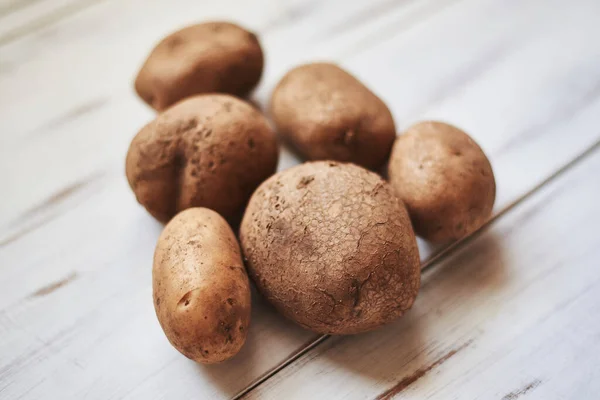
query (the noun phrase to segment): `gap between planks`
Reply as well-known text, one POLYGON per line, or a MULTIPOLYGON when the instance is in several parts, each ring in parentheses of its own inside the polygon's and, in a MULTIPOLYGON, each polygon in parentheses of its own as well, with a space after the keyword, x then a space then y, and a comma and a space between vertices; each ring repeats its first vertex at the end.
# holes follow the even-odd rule
MULTIPOLYGON (((560 177, 592 155, 595 152, 600 149, 600 139, 567 163, 502 209, 490 218, 480 229, 466 237, 454 242, 448 246, 433 254, 421 264, 421 272, 426 271, 441 262, 443 258, 449 256, 465 245, 471 242, 503 216, 511 211, 530 197, 534 195, 549 183, 560 177)), ((244 398, 248 394, 307 353, 329 339, 332 335, 319 335, 317 338, 309 342, 291 356, 260 377, 232 398, 232 400, 239 400, 244 398)))

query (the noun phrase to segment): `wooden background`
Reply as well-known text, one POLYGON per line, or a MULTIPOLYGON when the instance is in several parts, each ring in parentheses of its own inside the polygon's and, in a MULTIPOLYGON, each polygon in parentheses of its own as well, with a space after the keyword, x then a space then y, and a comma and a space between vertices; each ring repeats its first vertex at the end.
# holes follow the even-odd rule
MULTIPOLYGON (((0 0, 0 399, 271 399, 381 399, 393 397, 423 399, 599 399, 600 393, 600 144, 600 0, 287 0, 0 0), (443 250, 420 243, 424 269, 422 290, 413 309, 405 317, 375 332, 351 337, 322 337, 292 325, 254 295, 253 321, 246 346, 233 360, 216 366, 198 366, 170 347, 157 322, 151 300, 151 268, 153 249, 161 228, 136 202, 124 178, 124 158, 130 139, 154 114, 133 94, 132 81, 147 53, 162 36, 184 25, 208 19, 230 19, 258 32, 266 52, 266 72, 254 98, 264 106, 275 83, 289 67, 304 61, 335 60, 359 78, 388 103, 400 129, 425 118, 441 119, 462 127, 480 143, 492 161, 499 189, 494 217, 482 231, 443 250)), ((300 162, 283 148, 279 170, 300 162)))

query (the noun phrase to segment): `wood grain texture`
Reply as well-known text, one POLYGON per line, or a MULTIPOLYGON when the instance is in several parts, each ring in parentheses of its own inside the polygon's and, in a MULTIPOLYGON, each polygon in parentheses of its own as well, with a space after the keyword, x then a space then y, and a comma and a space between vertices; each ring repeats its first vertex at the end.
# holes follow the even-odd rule
MULTIPOLYGON (((600 50, 588 42, 600 32, 595 19, 600 7, 594 0, 561 1, 425 0, 354 2, 279 1, 241 2, 180 1, 177 7, 166 1, 110 0, 0 47, 0 166, 2 187, 8 188, 0 200, 0 398, 55 396, 63 398, 229 398, 313 343, 315 336, 283 320, 256 297, 248 344, 235 360, 216 367, 200 367, 179 356, 167 343, 152 312, 150 280, 151 253, 161 228, 137 205, 123 177, 123 160, 130 138, 153 115, 131 91, 132 80, 148 50, 163 34, 200 18, 231 18, 258 31, 268 52, 265 78, 255 97, 264 106, 275 83, 286 70, 297 63, 317 59, 331 59, 340 62, 389 103, 400 128, 426 116, 445 119, 463 127, 474 136, 491 157, 499 187, 496 211, 502 210, 597 141, 600 103, 595 89, 600 81, 600 50), (35 295, 64 281, 62 285, 40 297, 35 295)), ((284 148, 280 170, 299 162, 284 148)), ((424 258, 436 250, 420 244, 424 258)))
POLYGON ((597 150, 573 169, 545 187, 442 262, 424 274, 422 290, 412 311, 398 321, 378 331, 363 335, 333 338, 312 350, 274 377, 245 396, 249 399, 363 398, 492 399, 595 399, 600 388, 598 367, 600 324, 596 316, 600 308, 600 272, 597 261, 600 256, 600 239, 596 229, 600 221, 600 206, 595 199, 600 195, 600 186, 592 183, 600 166, 600 151, 597 150))
POLYGON ((5 17, 15 13, 31 6, 43 0, 0 0, 0 17, 5 17))
POLYGON ((13 1, 6 4, 0 4, 0 46, 17 40, 26 35, 28 35, 58 23, 63 19, 73 15, 104 0, 24 0, 20 1, 13 1))

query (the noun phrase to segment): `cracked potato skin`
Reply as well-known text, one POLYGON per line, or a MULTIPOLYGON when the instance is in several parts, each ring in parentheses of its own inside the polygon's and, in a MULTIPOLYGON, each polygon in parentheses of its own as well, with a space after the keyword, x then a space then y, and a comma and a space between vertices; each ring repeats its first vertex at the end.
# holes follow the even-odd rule
POLYGON ((483 151, 471 137, 461 130, 453 126, 442 122, 429 121, 419 123, 411 127, 398 137, 392 151, 388 169, 390 183, 407 207, 417 234, 427 240, 434 242, 445 242, 462 238, 479 229, 490 217, 495 199, 496 189, 493 171, 490 163, 483 151))
POLYGON ((231 223, 239 222, 245 204, 256 187, 264 180, 275 172, 278 159, 278 145, 276 136, 264 116, 249 104, 232 96, 220 94, 194 96, 182 101, 159 115, 136 135, 131 144, 126 158, 126 175, 138 201, 159 221, 166 222, 178 212, 191 207, 206 207, 217 211, 231 223))
POLYGON ((327 161, 306 163, 276 174, 263 183, 252 196, 241 224, 240 238, 249 273, 260 291, 279 311, 305 328, 324 334, 352 334, 372 330, 400 316, 413 305, 420 283, 420 261, 415 236, 406 210, 389 185, 377 175, 356 165, 327 161))
POLYGON ((264 59, 262 50, 256 35, 235 24, 224 22, 208 22, 187 27, 171 34, 163 39, 152 51, 139 72, 134 85, 137 93, 144 101, 159 112, 180 100, 196 94, 207 93, 226 93, 245 98, 259 82, 262 74, 264 59))
POLYGON ((377 169, 386 162, 391 150, 396 134, 393 118, 387 106, 365 86, 353 76, 334 64, 326 63, 313 63, 294 68, 283 77, 273 92, 270 104, 271 115, 280 134, 290 142, 302 155, 310 160, 334 160, 354 163, 370 169, 377 169))
POLYGON ((155 250, 152 276, 155 311, 163 331, 172 345, 185 356, 200 363, 217 363, 230 358, 237 354, 245 342, 251 315, 251 294, 248 276, 243 265, 239 245, 234 234, 225 220, 214 211, 204 208, 191 208, 180 213, 168 223, 160 236, 155 250))

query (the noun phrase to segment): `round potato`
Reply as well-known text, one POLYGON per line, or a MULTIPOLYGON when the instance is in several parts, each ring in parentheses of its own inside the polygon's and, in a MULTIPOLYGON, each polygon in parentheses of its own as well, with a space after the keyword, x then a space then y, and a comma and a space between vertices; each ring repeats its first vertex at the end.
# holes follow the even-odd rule
POLYGON ((394 195, 390 186, 376 174, 353 164, 320 161, 306 163, 279 173, 264 182, 252 196, 241 224, 240 238, 249 273, 264 296, 283 314, 304 327, 320 333, 333 334, 352 334, 371 330, 400 316, 412 306, 420 285, 420 266, 418 248, 408 215, 401 201, 394 195))
POLYGON ((273 93, 270 104, 271 114, 279 132, 286 139, 305 157, 311 160, 333 160, 351 162, 375 170, 387 161, 396 133, 393 118, 386 105, 366 87, 354 77, 336 65, 327 63, 315 63, 297 67, 287 73, 279 83, 273 93))
POLYGON ((489 161, 480 147, 465 133, 456 127, 440 122, 421 122, 411 127, 397 139, 392 151, 388 172, 391 185, 407 207, 417 235, 434 242, 442 242, 459 239, 475 231, 485 223, 492 212, 496 190, 494 175, 489 161))
POLYGON ((156 314, 163 330, 171 344, 186 357, 201 363, 214 363, 226 360, 238 353, 245 341, 250 320, 251 296, 248 277, 242 262, 239 246, 234 234, 224 219, 212 210, 201 208, 191 208, 180 213, 169 222, 160 236, 155 250, 153 269, 153 296, 156 314))
POLYGON ((159 115, 136 135, 131 144, 126 158, 126 175, 138 201, 159 221, 166 222, 179 211, 195 206, 206 207, 217 211, 231 223, 239 222, 245 204, 256 187, 264 180, 275 172, 278 158, 278 146, 276 137, 263 115, 247 103, 229 95, 215 94, 195 96, 182 101, 159 115))
POLYGON ((152 107, 160 111, 182 99, 196 94, 207 93, 227 93, 242 97, 247 96, 260 80, 263 68, 263 53, 256 35, 234 24, 225 22, 209 22, 188 27, 167 36, 154 48, 139 72, 135 82, 135 88, 139 96, 152 107))

